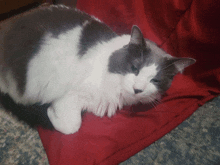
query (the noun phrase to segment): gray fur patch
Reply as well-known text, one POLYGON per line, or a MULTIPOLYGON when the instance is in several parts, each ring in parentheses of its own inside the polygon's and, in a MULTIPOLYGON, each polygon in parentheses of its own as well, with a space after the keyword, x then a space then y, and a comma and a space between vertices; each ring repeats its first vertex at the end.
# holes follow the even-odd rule
POLYGON ((79 55, 82 56, 86 53, 87 50, 98 43, 103 42, 109 41, 111 39, 117 36, 117 34, 111 30, 108 26, 103 23, 99 22, 95 20, 92 20, 83 28, 80 40, 79 47, 79 55))

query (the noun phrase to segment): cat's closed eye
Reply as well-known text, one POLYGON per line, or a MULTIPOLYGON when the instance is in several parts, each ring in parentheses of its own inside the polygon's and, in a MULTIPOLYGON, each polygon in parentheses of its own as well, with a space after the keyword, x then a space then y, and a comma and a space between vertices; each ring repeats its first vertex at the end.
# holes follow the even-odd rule
POLYGON ((150 82, 156 85, 158 85, 161 81, 161 80, 154 78, 150 80, 150 82))
POLYGON ((132 72, 136 75, 140 74, 139 73, 139 70, 136 66, 132 65, 131 68, 132 72))

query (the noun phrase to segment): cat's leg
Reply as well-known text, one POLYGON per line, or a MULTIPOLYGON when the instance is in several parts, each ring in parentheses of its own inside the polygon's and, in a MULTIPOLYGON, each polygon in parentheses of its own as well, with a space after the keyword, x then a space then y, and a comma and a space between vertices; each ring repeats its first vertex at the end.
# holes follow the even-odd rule
POLYGON ((68 95, 56 101, 48 108, 47 113, 49 118, 53 125, 55 129, 62 133, 67 134, 72 134, 78 131, 81 125, 81 108, 77 100, 78 100, 77 97, 70 95, 68 95))

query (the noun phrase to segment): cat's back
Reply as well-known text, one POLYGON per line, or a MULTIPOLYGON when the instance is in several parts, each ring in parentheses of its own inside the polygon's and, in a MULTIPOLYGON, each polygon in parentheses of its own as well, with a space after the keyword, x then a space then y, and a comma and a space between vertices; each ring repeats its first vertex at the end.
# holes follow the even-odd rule
MULTIPOLYGON (((74 31, 75 27, 80 26, 82 27, 83 23, 88 20, 92 20, 92 18, 87 14, 80 11, 76 9, 72 9, 62 5, 52 5, 49 7, 47 6, 39 8, 30 12, 23 14, 23 16, 16 18, 14 22, 10 26, 10 28, 4 36, 3 43, 3 56, 4 66, 10 73, 5 72, 1 77, 1 79, 10 79, 7 77, 11 77, 10 82, 14 78, 15 83, 20 93, 24 93, 27 80, 28 64, 36 55, 37 57, 41 50, 46 45, 51 46, 59 47, 61 42, 57 42, 58 45, 50 44, 52 42, 47 42, 54 38, 58 39, 60 35, 70 30, 74 31)), ((2 68, 0 72, 3 72, 2 68)), ((51 51, 51 49, 47 51, 51 51)))
MULTIPOLYGON (((8 86, 10 87, 3 91, 14 95, 13 99, 21 98, 20 96, 25 95, 33 97, 42 95, 47 95, 48 99, 57 92, 59 95, 59 91, 65 90, 65 85, 62 85, 73 79, 67 73, 71 71, 70 68, 76 72, 78 59, 85 55, 89 49, 102 42, 110 40, 117 36, 110 28, 96 18, 78 10, 61 5, 53 5, 49 7, 43 7, 19 18, 15 21, 5 36, 3 45, 4 49, 4 61, 9 72, 4 73, 1 77, 7 81, 5 82, 11 82, 8 86), (49 90, 41 90, 46 88, 49 90)), ((4 89, 4 86, 0 84, 0 88, 4 89)))
MULTIPOLYGON (((98 19, 83 12, 74 8, 70 8, 66 6, 62 5, 52 5, 49 7, 42 7, 21 17, 16 20, 7 32, 4 38, 3 46, 4 50, 3 54, 4 58, 4 62, 10 67, 20 65, 20 62, 24 66, 35 55, 39 52, 41 47, 48 43, 45 40, 45 38, 57 39, 57 41, 71 31, 78 30, 77 35, 70 36, 76 41, 78 47, 77 54, 81 55, 81 56, 85 54, 87 50, 99 42, 106 41, 111 39, 117 36, 112 30, 98 19)), ((56 43, 59 44, 59 42, 56 43)))
MULTIPOLYGON (((74 27, 79 25, 80 26, 82 25, 84 21, 93 19, 89 15, 76 9, 67 7, 63 5, 53 5, 49 6, 41 7, 37 9, 27 13, 20 17, 18 17, 11 27, 9 32, 8 32, 7 36, 11 36, 13 33, 15 37, 21 37, 21 36, 25 37, 25 34, 36 33, 41 36, 42 35, 47 32, 50 32, 57 36, 61 33, 74 28, 74 27), (20 36, 17 36, 19 32, 20 36), (22 32, 26 32, 24 33, 22 35, 22 32)), ((7 40, 10 38, 8 37, 5 39, 7 40)), ((33 36, 29 36, 30 39, 33 36)))
POLYGON ((9 63, 14 59, 14 55, 19 56, 23 56, 26 54, 31 54, 35 51, 30 49, 34 48, 36 52, 39 46, 43 44, 43 39, 48 33, 52 34, 54 38, 69 30, 73 30, 76 26, 82 26, 84 21, 92 20, 91 16, 76 9, 69 8, 65 6, 61 5, 55 6, 57 5, 52 5, 49 7, 42 7, 27 14, 25 14, 17 19, 10 28, 4 38, 4 53, 5 61, 9 63), (28 49, 28 53, 26 52, 28 49))

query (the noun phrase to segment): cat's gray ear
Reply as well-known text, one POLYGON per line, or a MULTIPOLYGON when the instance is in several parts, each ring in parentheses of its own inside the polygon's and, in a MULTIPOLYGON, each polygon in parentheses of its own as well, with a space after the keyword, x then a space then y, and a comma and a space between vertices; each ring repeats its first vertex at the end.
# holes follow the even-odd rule
POLYGON ((145 44, 145 40, 141 31, 138 26, 134 25, 132 28, 131 35, 130 43, 128 44, 134 44, 138 45, 145 46, 146 42, 145 44))
POLYGON ((191 58, 174 58, 173 64, 175 64, 175 65, 178 70, 178 71, 182 73, 185 68, 195 63, 197 61, 195 59, 191 58))

